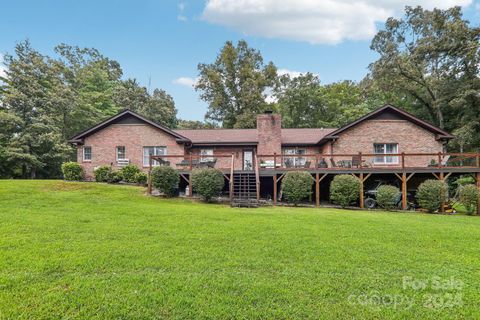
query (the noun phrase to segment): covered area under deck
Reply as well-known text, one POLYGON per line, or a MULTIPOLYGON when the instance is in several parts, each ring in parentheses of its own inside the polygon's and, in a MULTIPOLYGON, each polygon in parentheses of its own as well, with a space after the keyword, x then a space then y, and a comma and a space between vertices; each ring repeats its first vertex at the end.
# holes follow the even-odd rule
MULTIPOLYGON (((406 209, 409 191, 415 190, 422 181, 433 178, 444 181, 450 178, 462 175, 470 175, 474 177, 480 190, 480 153, 441 153, 389 154, 393 159, 389 165, 377 164, 378 154, 307 154, 293 157, 288 155, 258 155, 254 152, 252 170, 240 170, 236 167, 237 157, 234 153, 211 156, 206 159, 200 155, 174 155, 150 156, 150 172, 156 161, 160 165, 172 165, 172 159, 183 159, 179 162, 187 164, 177 168, 184 184, 189 186, 189 192, 187 196, 193 196, 191 181, 191 171, 197 168, 208 167, 219 169, 224 175, 228 192, 231 202, 235 199, 237 186, 235 182, 238 175, 251 175, 255 180, 254 197, 256 201, 263 199, 271 199, 274 206, 281 200, 281 182, 285 174, 290 171, 308 171, 312 176, 313 184, 312 201, 316 206, 320 206, 322 202, 328 200, 328 193, 329 185, 334 176, 340 174, 350 174, 358 178, 362 184, 358 206, 363 209, 366 186, 377 179, 386 179, 398 186, 402 193, 401 209, 406 209)), ((149 178, 149 193, 152 187, 149 178)), ((480 214, 480 204, 476 211, 480 214)))

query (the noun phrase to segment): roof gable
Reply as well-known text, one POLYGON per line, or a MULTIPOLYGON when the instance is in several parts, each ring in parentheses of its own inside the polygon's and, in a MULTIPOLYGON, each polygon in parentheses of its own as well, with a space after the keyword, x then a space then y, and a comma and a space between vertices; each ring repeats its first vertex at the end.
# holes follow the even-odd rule
POLYGON ((112 124, 147 124, 159 129, 172 136, 179 142, 185 143, 191 141, 189 139, 174 131, 168 128, 150 120, 128 109, 127 109, 115 115, 84 131, 71 138, 69 141, 71 143, 81 143, 84 138, 97 132, 112 124))
POLYGON ((451 139, 455 137, 444 130, 437 127, 425 121, 420 119, 413 115, 403 110, 388 104, 387 104, 382 107, 332 132, 319 141, 319 143, 325 142, 327 140, 335 139, 338 135, 347 130, 359 124, 364 121, 369 120, 377 119, 382 120, 406 120, 411 122, 426 130, 430 131, 436 135, 438 139, 451 139))

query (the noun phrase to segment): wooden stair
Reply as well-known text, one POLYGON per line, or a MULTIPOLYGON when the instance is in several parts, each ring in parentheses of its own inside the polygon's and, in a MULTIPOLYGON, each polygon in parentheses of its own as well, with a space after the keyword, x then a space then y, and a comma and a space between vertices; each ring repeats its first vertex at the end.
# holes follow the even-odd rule
POLYGON ((237 207, 258 207, 257 194, 257 187, 256 174, 253 172, 241 172, 233 174, 233 197, 231 203, 232 206, 237 207))

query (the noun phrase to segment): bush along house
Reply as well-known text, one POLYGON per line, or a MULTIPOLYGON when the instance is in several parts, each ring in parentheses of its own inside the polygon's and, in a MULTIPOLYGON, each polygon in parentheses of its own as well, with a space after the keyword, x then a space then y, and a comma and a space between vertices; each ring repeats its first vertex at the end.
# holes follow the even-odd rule
POLYGON ((318 205, 329 197, 329 185, 334 176, 340 174, 353 174, 361 180, 360 207, 364 205, 364 192, 385 180, 398 185, 402 193, 401 207, 406 208, 408 193, 414 191, 420 182, 432 178, 443 180, 451 175, 474 174, 478 179, 480 172, 479 155, 471 153, 445 153, 445 146, 454 136, 392 105, 386 105, 341 128, 282 128, 280 115, 268 112, 257 116, 257 129, 211 129, 177 130, 165 127, 129 110, 125 110, 72 138, 69 142, 77 146, 77 157, 85 171, 87 179, 92 179, 95 168, 106 164, 118 169, 127 164, 134 164, 146 172, 155 166, 164 165, 175 167, 181 175, 180 192, 188 190, 187 195, 192 196, 190 173, 195 168, 210 167, 220 169, 225 177, 225 193, 230 196, 231 201, 270 199, 275 204, 282 199, 281 180, 286 172, 293 170, 309 171, 313 179, 312 202, 318 205))

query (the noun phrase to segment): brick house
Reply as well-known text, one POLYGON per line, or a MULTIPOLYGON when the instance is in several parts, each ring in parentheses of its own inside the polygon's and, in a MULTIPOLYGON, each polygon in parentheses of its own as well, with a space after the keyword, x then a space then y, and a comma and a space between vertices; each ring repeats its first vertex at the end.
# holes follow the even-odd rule
POLYGON ((125 110, 72 138, 69 142, 77 146, 77 158, 85 170, 87 179, 92 178, 94 169, 102 165, 120 167, 128 163, 134 164, 146 171, 150 169, 150 155, 163 157, 152 161, 153 165, 167 164, 176 168, 183 173, 184 180, 188 181, 189 170, 201 164, 206 163, 227 173, 256 174, 257 190, 262 183, 268 189, 272 189, 272 175, 275 190, 283 170, 292 170, 297 169, 308 170, 319 179, 317 174, 361 171, 365 173, 378 170, 392 174, 410 168, 419 168, 428 169, 434 164, 439 164, 444 160, 445 144, 454 137, 443 130, 417 118, 409 113, 390 105, 386 105, 341 128, 300 128, 288 129, 282 128, 280 115, 267 113, 257 116, 257 129, 212 129, 182 130, 170 129, 149 120, 129 110, 125 110))

